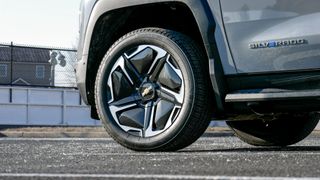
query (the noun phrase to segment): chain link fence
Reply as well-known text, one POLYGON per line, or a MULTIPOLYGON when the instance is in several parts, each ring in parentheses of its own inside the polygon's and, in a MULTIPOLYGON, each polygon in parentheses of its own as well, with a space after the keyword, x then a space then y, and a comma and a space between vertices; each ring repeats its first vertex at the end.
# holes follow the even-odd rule
POLYGON ((10 43, 0 43, 0 85, 17 86, 49 87, 61 87, 76 88, 76 83, 75 72, 74 70, 76 62, 76 49, 61 48, 55 47, 33 46, 10 43))

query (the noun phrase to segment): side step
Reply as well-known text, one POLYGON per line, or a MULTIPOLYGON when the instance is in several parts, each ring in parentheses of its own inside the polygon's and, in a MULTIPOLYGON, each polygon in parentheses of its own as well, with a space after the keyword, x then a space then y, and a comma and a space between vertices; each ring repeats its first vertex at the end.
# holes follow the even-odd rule
POLYGON ((259 102, 264 101, 283 100, 290 100, 309 99, 320 98, 320 89, 306 90, 294 90, 274 89, 254 89, 252 90, 242 90, 231 93, 226 95, 225 102, 259 102))

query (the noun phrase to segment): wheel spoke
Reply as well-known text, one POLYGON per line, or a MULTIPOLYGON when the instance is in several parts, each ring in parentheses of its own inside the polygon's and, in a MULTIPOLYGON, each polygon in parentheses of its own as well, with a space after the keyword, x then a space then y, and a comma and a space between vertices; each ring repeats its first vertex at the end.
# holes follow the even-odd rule
POLYGON ((142 129, 144 126, 144 116, 145 112, 144 108, 137 107, 137 108, 127 110, 127 111, 122 112, 120 116, 119 117, 119 122, 120 124, 128 127, 142 129))
POLYGON ((158 130, 163 130, 167 124, 168 120, 170 119, 171 113, 174 108, 175 104, 172 103, 164 100, 160 100, 156 107, 155 119, 154 121, 155 125, 155 129, 158 130))
POLYGON ((176 105, 177 106, 181 106, 183 102, 183 96, 180 94, 170 90, 163 87, 161 87, 159 91, 158 89, 157 92, 158 97, 162 99, 172 103, 176 105))
POLYGON ((143 115, 142 117, 140 116, 144 114, 144 109, 139 107, 136 103, 131 104, 122 106, 111 105, 109 106, 110 110, 111 113, 114 119, 117 119, 116 123, 125 131, 132 134, 142 136, 143 120, 143 115))
POLYGON ((109 104, 112 106, 124 106, 132 104, 137 104, 140 100, 141 102, 141 97, 136 93, 132 95, 124 98, 117 101, 115 101, 109 104))
POLYGON ((160 58, 151 72, 149 79, 153 82, 156 81, 157 78, 162 69, 165 64, 166 61, 169 56, 170 55, 166 55, 165 57, 160 58))
POLYGON ((174 91, 179 91, 181 88, 182 84, 182 80, 181 71, 178 69, 177 69, 167 60, 162 69, 160 73, 159 72, 158 82, 159 82, 166 87, 174 91))
POLYGON ((153 62, 154 58, 155 58, 157 53, 152 48, 148 47, 139 52, 129 59, 132 64, 133 64, 137 71, 141 74, 146 74, 148 71, 153 62))
POLYGON ((109 103, 114 102, 112 101, 118 100, 131 95, 134 89, 134 83, 132 79, 126 70, 125 65, 125 59, 121 56, 113 67, 110 74, 107 82, 111 92, 111 99, 108 100, 109 103))
POLYGON ((117 124, 122 127, 125 131, 129 132, 130 131, 136 132, 140 132, 139 134, 141 134, 141 128, 143 127, 143 117, 141 119, 141 114, 143 115, 144 113, 144 109, 139 107, 138 104, 141 99, 136 93, 132 95, 124 98, 117 101, 115 101, 109 104, 109 106, 111 113, 114 118, 118 119, 117 124))
POLYGON ((141 84, 143 80, 142 78, 132 65, 126 58, 125 56, 121 56, 118 60, 116 64, 114 66, 109 77, 108 81, 108 85, 111 91, 111 98, 108 103, 122 99, 131 95, 135 89, 135 88, 141 84))
POLYGON ((140 73, 139 73, 131 62, 130 60, 126 59, 126 57, 122 57, 125 59, 125 66, 129 75, 130 75, 132 79, 134 84, 137 86, 141 85, 142 81, 143 83, 143 78, 140 73))
POLYGON ((150 48, 151 48, 155 51, 157 52, 157 56, 155 57, 153 62, 147 74, 150 75, 151 75, 151 74, 159 60, 166 56, 168 53, 162 49, 158 47, 154 46, 150 46, 150 48))
POLYGON ((154 108, 153 103, 154 102, 150 102, 146 104, 145 107, 144 122, 143 133, 143 137, 146 137, 147 135, 147 131, 150 127, 151 129, 153 125, 153 113, 152 113, 154 108))
POLYGON ((134 90, 134 89, 127 78, 126 77, 122 70, 119 68, 112 73, 111 78, 112 79, 111 86, 113 93, 114 100, 118 100, 131 95, 134 90))

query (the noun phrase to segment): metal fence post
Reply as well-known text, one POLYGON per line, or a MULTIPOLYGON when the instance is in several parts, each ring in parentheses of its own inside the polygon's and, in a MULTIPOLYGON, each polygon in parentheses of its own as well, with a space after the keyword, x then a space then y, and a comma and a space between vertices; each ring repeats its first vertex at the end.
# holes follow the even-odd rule
POLYGON ((12 87, 13 79, 13 42, 11 42, 10 47, 10 84, 12 87))

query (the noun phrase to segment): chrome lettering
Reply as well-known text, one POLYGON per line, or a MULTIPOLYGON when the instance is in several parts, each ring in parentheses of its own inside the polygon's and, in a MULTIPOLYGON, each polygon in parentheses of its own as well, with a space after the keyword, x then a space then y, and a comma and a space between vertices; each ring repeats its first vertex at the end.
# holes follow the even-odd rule
POLYGON ((303 39, 292 39, 290 40, 274 41, 258 42, 253 43, 249 44, 249 48, 252 49, 269 48, 281 47, 292 46, 307 44, 307 40, 303 39))

